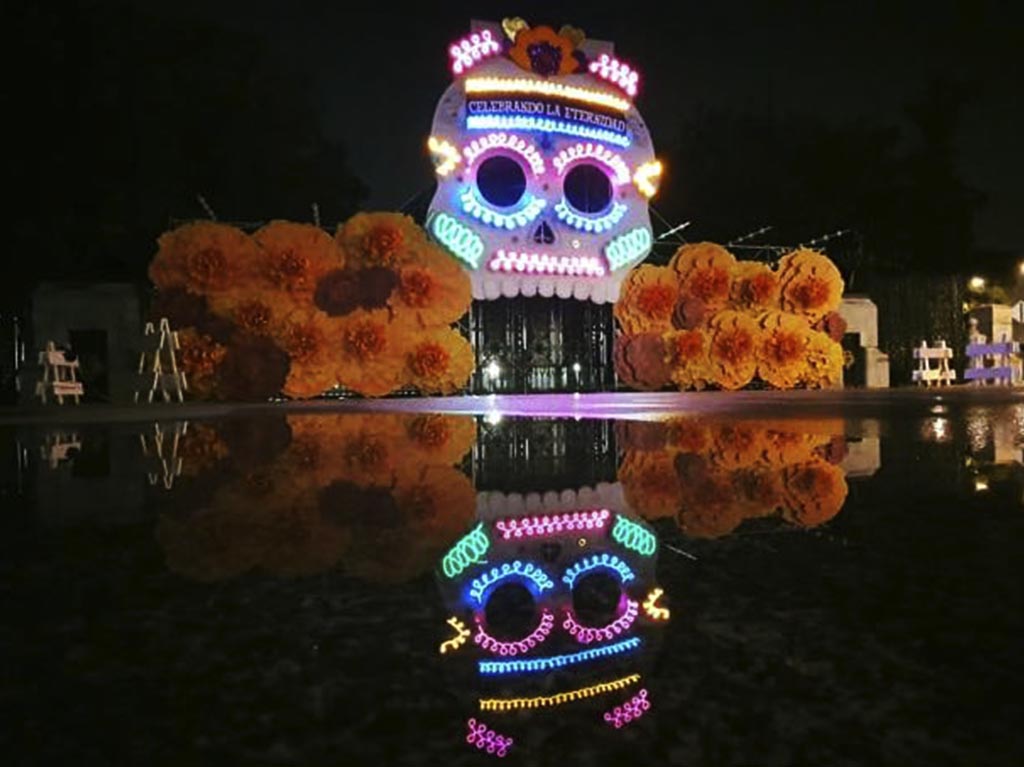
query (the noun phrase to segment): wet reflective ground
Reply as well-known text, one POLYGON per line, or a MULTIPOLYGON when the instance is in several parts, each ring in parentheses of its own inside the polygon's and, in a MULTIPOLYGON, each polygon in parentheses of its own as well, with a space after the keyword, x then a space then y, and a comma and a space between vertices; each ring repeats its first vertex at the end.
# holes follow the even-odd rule
POLYGON ((1024 405, 948 395, 893 405, 874 399, 838 407, 716 406, 676 416, 658 400, 607 400, 590 409, 569 398, 498 400, 446 414, 420 411, 421 403, 388 403, 414 412, 267 411, 239 413, 162 410, 159 419, 55 417, 0 425, 0 577, 4 764, 479 764, 498 759, 523 764, 852 765, 1017 765, 1024 761, 1021 654, 1024 522, 1024 405))

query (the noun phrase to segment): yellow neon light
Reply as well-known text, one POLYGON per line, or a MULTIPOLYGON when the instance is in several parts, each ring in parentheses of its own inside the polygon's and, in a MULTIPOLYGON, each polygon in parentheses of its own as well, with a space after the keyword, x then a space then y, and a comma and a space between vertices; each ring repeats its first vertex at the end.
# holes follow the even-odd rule
POLYGON ((642 194, 648 198, 652 197, 657 193, 661 175, 663 171, 663 164, 659 161, 655 160, 641 165, 636 170, 633 177, 634 183, 642 194))
POLYGON ((648 595, 642 606, 648 616, 655 620, 668 620, 670 616, 670 610, 656 605, 657 600, 665 593, 662 588, 654 588, 648 595))
POLYGON ((455 636, 441 644, 439 650, 440 654, 445 654, 449 649, 456 650, 464 644, 471 633, 459 619, 453 616, 447 620, 447 624, 451 626, 456 632, 455 636))
POLYGON ((639 674, 633 674, 619 679, 550 696, 528 698, 480 699, 479 703, 481 710, 505 711, 518 709, 547 707, 592 697, 601 694, 618 690, 639 682, 641 678, 639 674))
POLYGON ((609 93, 550 81, 519 78, 480 77, 465 79, 465 93, 470 94, 488 94, 492 93, 513 94, 522 94, 553 97, 598 106, 602 106, 624 112, 630 108, 630 101, 609 93))
POLYGON ((447 141, 433 136, 428 139, 428 148, 432 155, 435 165, 435 172, 440 176, 447 176, 458 165, 461 160, 460 154, 457 148, 447 141))

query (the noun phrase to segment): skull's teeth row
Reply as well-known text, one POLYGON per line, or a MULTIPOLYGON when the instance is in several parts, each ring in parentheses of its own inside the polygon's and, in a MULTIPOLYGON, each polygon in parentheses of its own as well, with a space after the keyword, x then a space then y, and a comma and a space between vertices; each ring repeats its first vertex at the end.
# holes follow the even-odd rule
POLYGON ((578 300, 588 300, 599 304, 614 302, 618 297, 621 275, 612 275, 601 278, 589 277, 582 278, 533 275, 507 275, 499 273, 479 273, 472 273, 473 298, 477 300, 492 300, 504 297, 509 298, 521 295, 528 297, 538 296, 547 297, 556 296, 563 299, 574 298, 578 300))

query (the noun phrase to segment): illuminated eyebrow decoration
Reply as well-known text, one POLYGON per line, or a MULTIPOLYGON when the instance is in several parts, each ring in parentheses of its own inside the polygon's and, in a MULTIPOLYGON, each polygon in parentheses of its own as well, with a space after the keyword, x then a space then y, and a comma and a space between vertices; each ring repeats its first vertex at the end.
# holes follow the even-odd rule
POLYGON ((596 218, 592 218, 576 213, 563 198, 555 207, 556 214, 559 220, 581 231, 596 233, 602 233, 614 227, 624 216, 629 208, 625 204, 616 202, 608 213, 596 218))
POLYGON ((446 213, 440 212, 435 214, 430 224, 431 231, 439 242, 452 254, 464 262, 472 269, 477 269, 484 252, 484 242, 472 229, 446 213))
POLYGON ((563 582, 567 584, 570 589, 574 586, 576 579, 581 575, 597 569, 609 569, 615 571, 623 583, 633 580, 636 576, 630 567, 616 555, 606 553, 602 553, 583 558, 566 571, 562 578, 563 582))
POLYGON ((515 656, 521 653, 525 654, 542 642, 549 636, 554 625, 554 616, 549 610, 544 609, 537 627, 525 639, 514 641, 501 641, 489 635, 478 621, 477 632, 474 637, 474 642, 491 653, 503 656, 515 656))
POLYGON ((610 536, 621 545, 644 556, 651 556, 657 549, 657 540, 655 535, 641 525, 621 515, 617 515, 615 524, 610 536))
POLYGON ((542 672, 587 662, 596 659, 616 655, 637 649, 641 643, 641 639, 635 636, 615 643, 587 649, 575 653, 544 657, 504 661, 478 661, 478 667, 480 675, 503 675, 508 674, 542 672))
POLYGON ((520 136, 503 132, 493 132, 482 137, 475 139, 463 147, 462 152, 466 159, 467 165, 471 167, 481 155, 493 149, 504 149, 517 154, 528 163, 535 177, 542 175, 546 172, 545 162, 536 148, 520 136))
POLYGON ((472 188, 467 188, 461 193, 460 198, 464 212, 488 225, 511 230, 525 226, 537 218, 546 206, 546 200, 528 193, 526 195, 527 202, 521 209, 513 213, 505 213, 493 210, 479 202, 472 188))
POLYGON ((630 628, 635 621, 639 611, 639 607, 636 601, 627 600, 626 609, 623 614, 603 627, 589 627, 579 624, 571 610, 566 610, 566 617, 563 623, 563 627, 582 644, 589 644, 597 640, 609 641, 630 628))
POLYGON ((663 171, 663 164, 659 161, 655 160, 640 165, 636 170, 633 176, 633 181, 637 188, 645 197, 650 198, 654 196, 657 192, 659 187, 660 178, 663 171))
POLYGON ((489 548, 490 544, 489 538, 483 530, 483 523, 479 523, 476 528, 462 538, 447 552, 442 561, 442 570, 447 577, 453 578, 460 574, 471 565, 480 561, 489 548))
POLYGON ((607 244, 604 250, 610 268, 614 271, 639 259, 647 253, 652 243, 651 232, 645 227, 637 227, 617 237, 607 244))
POLYGON ((480 710, 505 711, 556 706, 610 692, 616 691, 640 682, 641 677, 638 673, 615 680, 549 696, 544 696, 529 698, 479 699, 480 710))
POLYGON ((450 143, 446 140, 431 135, 428 140, 428 147, 435 165, 435 171, 438 176, 445 177, 458 165, 461 160, 458 150, 450 143))
POLYGON ((625 63, 606 54, 601 54, 599 58, 590 64, 589 69, 591 73, 614 84, 633 98, 637 93, 639 81, 639 74, 625 63))
POLYGON ((578 143, 573 146, 561 150, 553 160, 553 164, 559 176, 563 175, 569 165, 578 160, 593 159, 605 165, 612 173, 612 180, 615 185, 628 184, 631 178, 628 166, 621 156, 601 145, 589 142, 585 143, 578 143))
POLYGON ((483 606, 483 598, 485 593, 496 584, 506 579, 517 578, 533 586, 532 590, 535 595, 545 590, 554 588, 554 583, 542 569, 532 563, 517 560, 510 564, 506 562, 500 566, 495 566, 472 581, 469 595, 478 605, 483 606))
POLYGON ((561 120, 528 115, 508 114, 489 115, 474 114, 466 117, 466 128, 470 130, 522 130, 561 134, 596 140, 622 147, 630 147, 631 141, 630 136, 607 129, 587 126, 561 120))
POLYGON ((517 94, 549 97, 596 106, 608 108, 625 113, 630 107, 630 101, 613 94, 598 90, 579 87, 551 81, 522 78, 478 77, 465 80, 465 91, 466 95, 501 94, 517 94))
POLYGON ((493 39, 490 30, 483 30, 479 33, 474 33, 457 41, 450 46, 449 51, 451 58, 451 70, 456 77, 479 63, 484 59, 501 52, 501 45, 493 39))
POLYGON ((488 262, 488 268, 492 271, 516 272, 520 273, 594 277, 605 276, 606 269, 600 258, 595 256, 552 256, 546 253, 528 253, 498 249, 488 262))
POLYGON ((610 514, 608 508, 590 511, 577 511, 569 513, 560 513, 503 519, 496 522, 495 527, 501 532, 503 540, 550 536, 570 532, 578 532, 604 529, 610 514))

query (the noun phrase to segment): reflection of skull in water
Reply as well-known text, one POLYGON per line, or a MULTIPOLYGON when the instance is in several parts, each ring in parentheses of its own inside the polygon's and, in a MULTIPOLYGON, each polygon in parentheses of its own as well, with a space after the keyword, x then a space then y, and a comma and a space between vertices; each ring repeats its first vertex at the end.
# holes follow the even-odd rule
POLYGON ((515 44, 504 44, 501 25, 475 24, 471 35, 450 49, 455 80, 438 103, 429 144, 439 180, 427 223, 431 234, 469 269, 475 299, 536 295, 570 297, 602 303, 615 300, 626 271, 649 254, 652 241, 647 199, 655 193, 660 174, 646 126, 631 100, 637 89, 637 73, 611 56, 611 44, 557 34, 547 27, 510 29, 515 44))
POLYGON ((451 548, 440 562, 439 583, 450 616, 448 623, 454 634, 440 646, 441 654, 454 656, 454 669, 471 675, 458 687, 473 695, 470 734, 496 747, 508 740, 520 742, 526 737, 541 739, 549 711, 557 707, 617 729, 642 715, 649 708, 647 672, 659 631, 653 630, 669 616, 654 583, 658 541, 651 528, 623 511, 619 485, 602 485, 597 488, 527 496, 482 493, 478 500, 478 525, 451 548), (524 710, 538 709, 539 719, 526 731, 521 726, 524 710), (472 671, 458 658, 472 657, 472 671))

